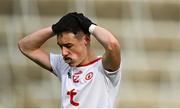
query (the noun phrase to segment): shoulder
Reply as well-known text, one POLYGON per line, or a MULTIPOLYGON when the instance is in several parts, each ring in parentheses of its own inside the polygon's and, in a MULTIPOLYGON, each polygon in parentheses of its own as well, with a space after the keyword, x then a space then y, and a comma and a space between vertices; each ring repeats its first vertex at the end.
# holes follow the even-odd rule
POLYGON ((56 75, 61 75, 62 71, 63 73, 68 67, 69 69, 69 65, 66 63, 65 62, 62 55, 60 54, 58 54, 50 53, 50 61, 53 71, 56 75))

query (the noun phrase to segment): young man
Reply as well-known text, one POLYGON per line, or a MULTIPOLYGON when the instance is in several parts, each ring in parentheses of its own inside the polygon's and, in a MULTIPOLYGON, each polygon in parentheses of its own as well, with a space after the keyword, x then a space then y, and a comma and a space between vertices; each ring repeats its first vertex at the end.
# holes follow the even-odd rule
POLYGON ((77 107, 77 108, 86 107, 90 108, 93 107, 100 107, 109 108, 113 107, 118 90, 118 87, 120 83, 121 68, 120 63, 121 63, 120 46, 118 40, 107 30, 101 27, 96 25, 90 20, 81 13, 72 12, 74 13, 69 13, 64 16, 55 24, 50 27, 44 28, 27 36, 20 40, 18 44, 19 48, 23 54, 42 67, 48 70, 54 74, 60 79, 61 83, 61 96, 62 102, 61 104, 62 108, 77 107), (57 35, 57 43, 61 50, 61 54, 47 53, 41 46, 49 39, 55 35, 57 35), (90 35, 91 33, 97 40, 105 49, 105 53, 101 57, 96 55, 91 49, 90 40, 91 42, 90 35))

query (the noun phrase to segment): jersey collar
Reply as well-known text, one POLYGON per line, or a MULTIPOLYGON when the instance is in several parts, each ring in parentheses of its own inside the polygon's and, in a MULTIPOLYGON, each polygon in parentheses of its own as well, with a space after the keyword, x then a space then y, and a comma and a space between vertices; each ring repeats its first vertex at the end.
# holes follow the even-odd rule
POLYGON ((101 57, 99 57, 94 60, 88 63, 79 65, 76 67, 84 67, 92 64, 100 60, 101 59, 103 58, 101 57))

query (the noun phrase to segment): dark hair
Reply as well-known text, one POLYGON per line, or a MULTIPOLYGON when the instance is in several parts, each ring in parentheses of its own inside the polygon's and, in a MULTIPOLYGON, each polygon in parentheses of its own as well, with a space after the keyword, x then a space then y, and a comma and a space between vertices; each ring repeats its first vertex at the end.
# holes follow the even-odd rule
POLYGON ((90 33, 85 31, 82 27, 81 25, 77 20, 72 14, 75 14, 73 13, 69 13, 67 14, 61 18, 57 24, 53 24, 55 25, 54 29, 55 27, 54 31, 55 30, 57 35, 59 35, 63 33, 64 32, 71 32, 75 34, 76 34, 81 31, 83 31, 85 34, 90 35, 90 33))

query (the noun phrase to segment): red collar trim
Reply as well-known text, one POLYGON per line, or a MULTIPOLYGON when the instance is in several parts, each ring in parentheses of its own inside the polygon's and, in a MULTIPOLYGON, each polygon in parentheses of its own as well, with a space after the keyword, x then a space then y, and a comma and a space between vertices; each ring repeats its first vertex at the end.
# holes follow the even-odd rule
POLYGON ((101 57, 98 58, 86 64, 82 64, 76 67, 82 67, 90 65, 100 60, 101 59, 103 58, 101 57))

